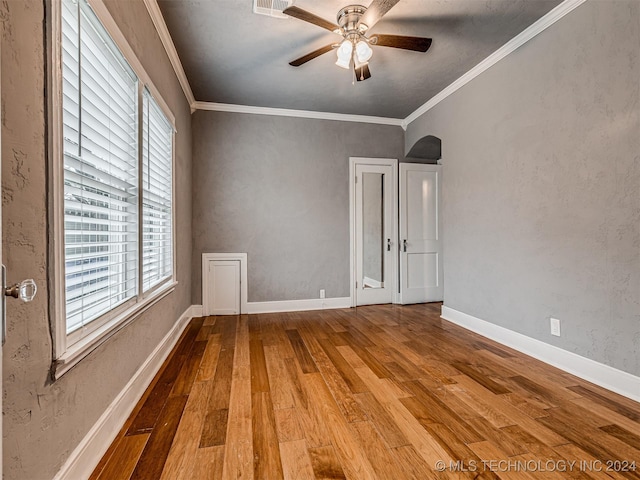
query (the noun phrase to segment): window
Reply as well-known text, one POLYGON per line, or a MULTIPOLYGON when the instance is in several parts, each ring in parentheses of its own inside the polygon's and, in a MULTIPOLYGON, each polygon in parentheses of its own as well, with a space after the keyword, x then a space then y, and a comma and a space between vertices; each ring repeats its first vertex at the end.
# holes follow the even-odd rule
POLYGON ((172 140, 172 128, 159 107, 146 90, 143 99, 143 192, 142 226, 143 230, 143 290, 149 289, 171 275, 173 262, 172 247, 172 190, 171 186, 173 149, 172 140))
POLYGON ((57 336, 57 358, 69 348, 100 329, 102 335, 111 326, 129 317, 153 298, 155 293, 173 284, 173 146, 174 128, 159 97, 151 94, 152 84, 141 80, 141 71, 136 71, 109 34, 87 0, 59 0, 60 21, 59 28, 60 44, 57 61, 61 70, 61 134, 57 157, 61 157, 57 202, 53 207, 62 211, 56 226, 64 231, 57 278, 64 282, 63 295, 58 294, 57 313, 64 318, 64 329, 58 321, 57 336))
POLYGON ((62 43, 64 179, 64 244, 67 333, 73 332, 137 295, 137 228, 136 224, 138 171, 137 134, 137 78, 120 52, 88 8, 81 8, 82 3, 65 0, 63 4, 62 43))

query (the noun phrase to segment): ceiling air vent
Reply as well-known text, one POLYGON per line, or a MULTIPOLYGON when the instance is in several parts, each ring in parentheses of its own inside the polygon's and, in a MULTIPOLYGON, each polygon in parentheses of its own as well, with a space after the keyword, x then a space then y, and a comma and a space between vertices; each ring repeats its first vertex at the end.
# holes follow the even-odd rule
POLYGON ((289 17, 281 12, 293 3, 293 0, 253 0, 253 9, 254 13, 258 14, 265 15, 277 18, 287 18, 289 17))

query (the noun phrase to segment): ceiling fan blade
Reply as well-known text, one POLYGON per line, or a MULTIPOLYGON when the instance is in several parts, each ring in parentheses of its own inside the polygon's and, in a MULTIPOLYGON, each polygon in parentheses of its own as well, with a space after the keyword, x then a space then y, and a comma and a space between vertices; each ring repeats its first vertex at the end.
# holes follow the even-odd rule
POLYGON ((297 67, 302 65, 315 58, 332 50, 335 46, 335 44, 331 44, 318 49, 293 61, 289 63, 292 66, 297 67))
POLYGON ((433 40, 429 38, 394 35, 387 35, 382 34, 378 35, 374 35, 370 38, 371 44, 379 46, 391 47, 396 48, 421 52, 426 52, 430 47, 433 40))
POLYGON ((362 17, 359 22, 360 25, 364 24, 370 29, 394 6, 400 1, 398 0, 374 0, 371 4, 367 9, 365 13, 362 17))
POLYGON ((295 6, 291 6, 283 10, 283 13, 300 20, 305 21, 326 29, 333 32, 341 30, 336 24, 335 24, 300 8, 295 6))
POLYGON ((359 67, 354 66, 354 70, 357 82, 366 80, 371 77, 371 73, 367 62, 359 67))

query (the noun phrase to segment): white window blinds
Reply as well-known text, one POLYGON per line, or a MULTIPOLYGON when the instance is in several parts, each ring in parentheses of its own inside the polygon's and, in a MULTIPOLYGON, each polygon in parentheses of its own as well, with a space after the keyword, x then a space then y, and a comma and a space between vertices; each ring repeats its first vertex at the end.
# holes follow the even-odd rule
POLYGON ((62 22, 63 130, 64 160, 64 250, 67 334, 72 332, 138 295, 138 171, 137 78, 92 11, 83 1, 63 0, 62 22))
POLYGON ((173 128, 152 96, 145 90, 143 97, 143 157, 142 174, 143 196, 142 219, 142 279, 144 292, 172 275, 173 268, 172 213, 172 169, 173 147, 173 128))

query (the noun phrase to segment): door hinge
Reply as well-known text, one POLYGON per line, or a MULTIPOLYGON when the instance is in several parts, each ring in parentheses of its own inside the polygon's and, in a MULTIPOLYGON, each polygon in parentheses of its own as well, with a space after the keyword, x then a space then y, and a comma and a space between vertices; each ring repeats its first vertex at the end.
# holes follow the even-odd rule
POLYGON ((357 290, 358 286, 358 282, 355 283, 355 287, 357 290))
POLYGON ((358 178, 359 177, 355 176, 355 181, 356 185, 358 182, 358 178))

